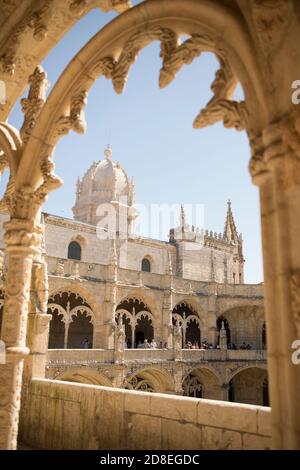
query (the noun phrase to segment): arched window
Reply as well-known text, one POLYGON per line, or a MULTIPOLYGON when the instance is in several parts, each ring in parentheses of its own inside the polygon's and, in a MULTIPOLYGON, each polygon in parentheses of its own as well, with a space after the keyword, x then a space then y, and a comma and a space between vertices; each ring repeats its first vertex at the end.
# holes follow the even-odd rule
POLYGON ((141 268, 142 271, 147 272, 151 272, 151 265, 150 261, 146 258, 145 257, 142 261, 141 268))
POLYGON ((79 243, 75 241, 73 241, 69 244, 68 249, 68 259, 81 260, 81 247, 79 243))

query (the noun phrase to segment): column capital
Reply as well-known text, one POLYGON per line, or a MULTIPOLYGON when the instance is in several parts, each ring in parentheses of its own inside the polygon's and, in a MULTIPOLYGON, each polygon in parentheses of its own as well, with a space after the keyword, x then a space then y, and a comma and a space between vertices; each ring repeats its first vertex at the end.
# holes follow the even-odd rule
POLYGON ((251 159, 249 163, 249 170, 253 180, 253 183, 259 186, 263 184, 271 177, 274 172, 279 172, 284 188, 287 189, 295 185, 300 185, 300 112, 297 108, 273 121, 259 133, 253 133, 249 132, 249 137, 251 149, 251 159))
POLYGON ((41 244, 43 232, 44 231, 43 226, 33 221, 25 219, 13 218, 11 220, 3 224, 5 229, 4 240, 7 246, 6 249, 8 252, 13 251, 28 251, 34 254, 39 250, 41 244))

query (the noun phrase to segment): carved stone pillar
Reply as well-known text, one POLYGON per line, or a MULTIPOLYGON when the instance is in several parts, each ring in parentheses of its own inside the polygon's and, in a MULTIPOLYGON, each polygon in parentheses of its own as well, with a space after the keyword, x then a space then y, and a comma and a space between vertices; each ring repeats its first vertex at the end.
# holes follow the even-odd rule
POLYGON ((220 387, 220 397, 219 399, 223 401, 228 401, 229 386, 229 384, 223 383, 220 387))
POLYGON ((216 326, 217 296, 217 288, 216 284, 210 283, 208 293, 207 318, 206 322, 207 326, 207 330, 203 329, 201 332, 202 342, 204 339, 215 346, 217 345, 218 337, 218 331, 216 326))
POLYGON ((109 240, 109 251, 107 271, 107 280, 105 286, 105 294, 103 324, 98 326, 97 331, 98 340, 97 341, 98 347, 105 349, 114 349, 114 344, 115 338, 114 333, 117 289, 118 263, 118 258, 116 248, 116 241, 114 237, 113 239, 109 240))
POLYGON ((125 360, 124 352, 125 348, 125 338, 126 340, 125 331, 125 327, 122 322, 122 318, 120 315, 119 320, 119 321, 115 328, 115 337, 114 362, 117 364, 124 364, 125 360))
POLYGON ((299 320, 300 316, 300 163, 300 113, 283 118, 268 128, 259 136, 252 140, 252 158, 250 164, 250 169, 254 182, 260 187, 262 238, 264 261, 266 325, 268 350, 268 362, 273 441, 273 446, 278 449, 300 449, 300 367, 292 362, 292 345, 295 340, 300 338, 299 320))
POLYGON ((45 373, 46 355, 48 350, 49 332, 49 325, 52 315, 47 314, 48 290, 48 279, 47 266, 45 260, 38 260, 33 262, 31 289, 29 307, 27 334, 27 345, 31 351, 25 362, 25 367, 27 370, 27 374, 31 377, 44 377, 45 373))
POLYGON ((23 368, 24 358, 29 352, 26 342, 28 307, 31 278, 32 260, 41 243, 42 229, 40 225, 25 219, 14 219, 4 224, 5 230, 5 240, 7 247, 7 273, 6 290, 3 315, 2 338, 6 346, 6 364, 0 366, 0 449, 16 449, 17 439, 23 368))
POLYGON ((178 321, 177 323, 174 327, 173 332, 173 344, 174 358, 175 362, 181 362, 182 360, 182 329, 180 325, 179 327, 178 321))
POLYGON ((179 395, 183 395, 183 370, 182 363, 178 362, 176 362, 174 368, 174 390, 175 394, 179 395))

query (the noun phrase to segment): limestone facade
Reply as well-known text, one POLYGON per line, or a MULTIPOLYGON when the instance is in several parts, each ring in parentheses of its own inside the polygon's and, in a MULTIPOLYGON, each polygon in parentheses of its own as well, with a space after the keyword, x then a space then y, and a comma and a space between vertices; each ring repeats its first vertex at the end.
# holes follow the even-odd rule
POLYGON ((214 399, 233 400, 267 406, 268 398, 263 389, 264 379, 267 387, 265 326, 262 285, 248 285, 244 283, 243 269, 244 265, 242 236, 238 235, 230 201, 228 205, 223 234, 218 234, 191 227, 187 224, 183 206, 178 214, 179 226, 170 230, 169 242, 135 236, 133 222, 138 216, 134 206, 134 186, 119 163, 112 160, 112 151, 107 147, 103 160, 93 163, 82 179, 78 178, 73 220, 43 213, 42 220, 44 225, 43 256, 47 262, 48 282, 48 314, 53 316, 50 323, 49 350, 47 357, 46 374, 49 378, 107 385, 147 391, 183 394, 214 399), (123 325, 125 348, 118 349, 118 322, 123 325), (145 341, 157 343, 155 349, 140 349, 145 341), (112 220, 105 216, 112 208, 115 220, 113 231, 109 225, 112 220), (176 351, 175 336, 177 323, 180 329, 179 343, 176 351), (247 381, 247 387, 236 376, 243 371, 247 381), (225 337, 223 345, 220 338, 222 324, 225 337), (84 340, 93 352, 84 350, 84 340), (240 349, 249 345, 252 350, 240 349))

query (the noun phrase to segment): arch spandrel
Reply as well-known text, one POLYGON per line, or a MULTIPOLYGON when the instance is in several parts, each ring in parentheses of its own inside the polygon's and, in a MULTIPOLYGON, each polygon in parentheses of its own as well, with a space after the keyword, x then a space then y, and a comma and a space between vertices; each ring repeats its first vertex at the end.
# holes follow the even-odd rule
MULTIPOLYGON (((251 108, 255 109, 255 119, 250 123, 252 127, 262 126, 262 120, 266 120, 266 111, 262 81, 249 34, 239 14, 219 4, 201 1, 196 3, 192 0, 186 0, 183 7, 181 0, 153 0, 139 5, 114 20, 93 37, 69 64, 53 89, 41 113, 24 151, 16 182, 17 190, 25 184, 35 185, 34 190, 41 181, 40 160, 51 153, 60 136, 66 134, 72 129, 78 132, 84 131, 84 117, 83 112, 86 102, 88 91, 96 79, 102 75, 112 79, 116 85, 127 65, 117 62, 122 59, 122 52, 140 31, 143 37, 137 47, 132 52, 134 56, 149 40, 149 34, 153 40, 153 29, 160 30, 159 35, 163 42, 162 50, 165 68, 172 52, 176 52, 175 42, 165 37, 167 30, 179 35, 201 35, 203 42, 202 50, 214 51, 218 55, 222 49, 244 88, 248 109, 251 116, 251 108), (208 36, 212 42, 208 46, 208 36)), ((226 67, 221 70, 214 90, 220 98, 213 111, 215 121, 223 117, 224 107, 230 106, 225 112, 225 121, 235 121, 237 103, 229 100, 224 87, 220 91, 219 87, 226 76, 226 67)), ((224 123, 230 128, 230 123, 224 123)))

